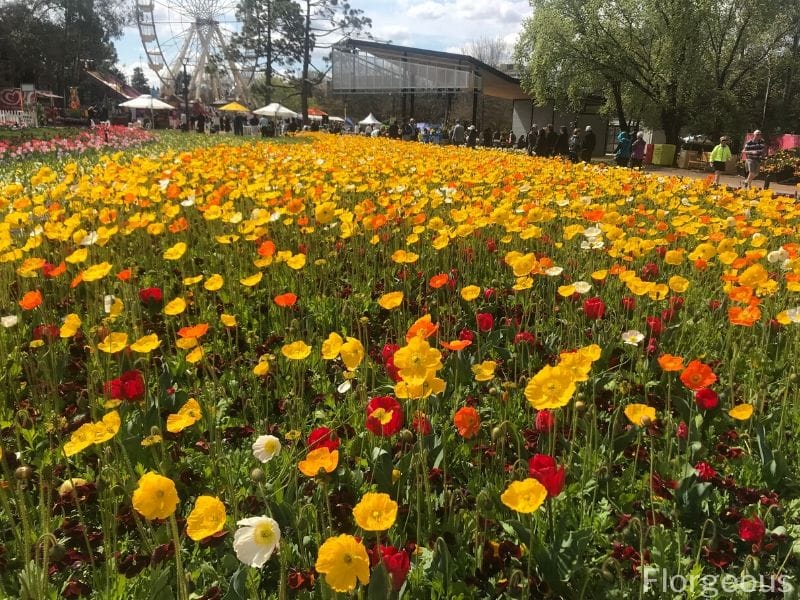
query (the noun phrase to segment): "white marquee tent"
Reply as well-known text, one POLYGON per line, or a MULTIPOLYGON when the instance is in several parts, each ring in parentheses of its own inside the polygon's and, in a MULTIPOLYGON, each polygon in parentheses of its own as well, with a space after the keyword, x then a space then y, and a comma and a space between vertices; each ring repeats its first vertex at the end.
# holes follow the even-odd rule
POLYGON ((381 125, 382 123, 378 119, 377 120, 371 112, 369 115, 358 123, 360 125, 381 125))

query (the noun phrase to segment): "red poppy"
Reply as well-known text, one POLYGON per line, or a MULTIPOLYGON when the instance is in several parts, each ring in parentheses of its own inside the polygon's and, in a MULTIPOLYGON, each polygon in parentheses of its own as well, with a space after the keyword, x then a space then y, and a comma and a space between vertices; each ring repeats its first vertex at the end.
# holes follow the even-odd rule
POLYGON ((623 309, 627 312, 633 312, 636 307, 636 298, 629 296, 625 296, 627 297, 623 297, 621 301, 623 309))
POLYGON ((383 437, 388 437, 398 432, 403 427, 403 409, 397 400, 390 396, 379 396, 371 399, 366 408, 366 428, 375 435, 383 437))
POLYGON ((43 324, 35 327, 33 331, 33 340, 42 340, 48 342, 52 342, 60 337, 60 328, 55 325, 47 325, 43 324))
POLYGON ((317 449, 323 447, 327 447, 331 452, 338 449, 340 445, 340 441, 334 431, 326 427, 318 427, 311 432, 308 437, 307 442, 308 449, 311 450, 317 449))
POLYGON ((381 355, 384 365, 389 359, 393 358, 394 353, 400 348, 397 344, 390 344, 386 343, 381 351, 381 355))
POLYGON ((561 493, 563 489, 565 480, 565 470, 563 466, 559 468, 554 458, 548 455, 537 454, 529 459, 529 472, 530 476, 536 479, 546 488, 549 497, 554 497, 561 493))
POLYGON ((479 433, 480 427, 480 417, 476 409, 470 406, 466 406, 459 409, 454 416, 454 423, 459 434, 466 439, 470 439, 474 437, 479 433))
POLYGON ((491 331, 494 325, 494 320, 493 316, 489 313, 477 313, 476 318, 477 326, 480 331, 485 332, 491 331))
POLYGON ((718 477, 718 473, 707 463, 703 461, 699 461, 694 467, 697 474, 701 481, 708 482, 713 480, 718 477))
POLYGON ((516 334, 514 340, 514 344, 520 344, 524 343, 534 346, 536 343, 536 337, 532 333, 523 331, 516 334))
POLYGON ((742 518, 739 523, 739 535, 742 540, 743 541, 754 544, 760 544, 765 534, 765 526, 763 521, 759 517, 755 516, 753 518, 749 519, 742 518))
POLYGON ((156 287, 150 287, 139 290, 139 294, 140 300, 146 305, 159 305, 163 300, 163 294, 160 288, 156 287))
POLYGON ((391 576, 394 590, 399 590, 402 586, 411 568, 409 556, 405 550, 398 550, 393 546, 387 546, 379 545, 373 550, 374 560, 373 565, 382 562, 391 576))
POLYGON ((695 392, 695 400, 698 406, 702 410, 713 410, 719 405, 719 398, 715 391, 708 388, 703 388, 695 392))
POLYGON ((425 413, 421 411, 415 411, 412 421, 412 428, 420 434, 424 436, 430 434, 432 430, 431 422, 430 421, 425 413))
POLYGON ((598 320, 603 318, 606 310, 606 305, 600 297, 595 296, 585 299, 583 306, 584 314, 591 320, 598 320))
POLYGON ((137 370, 131 370, 124 373, 119 377, 105 383, 105 394, 111 398, 124 400, 134 402, 143 398, 145 393, 145 384, 143 376, 141 372, 137 370))
POLYGON ((462 329, 459 334, 459 339, 462 340, 474 342, 475 338, 475 333, 468 329, 462 329))
POLYGON ((651 336, 658 337, 663 331, 663 325, 662 320, 655 316, 651 316, 646 318, 646 324, 651 336))
POLYGON ((535 427, 538 433, 546 433, 552 430, 555 425, 555 418, 552 412, 546 409, 537 412, 535 419, 535 427))

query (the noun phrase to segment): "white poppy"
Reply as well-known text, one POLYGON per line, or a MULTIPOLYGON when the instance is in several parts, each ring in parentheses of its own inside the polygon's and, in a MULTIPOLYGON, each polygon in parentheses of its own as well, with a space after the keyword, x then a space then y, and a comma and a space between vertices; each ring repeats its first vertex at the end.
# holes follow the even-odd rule
POLYGON ((238 559, 251 567, 260 568, 265 564, 279 544, 281 533, 278 523, 270 517, 262 516, 243 519, 236 523, 239 527, 235 533, 233 546, 238 559))
POLYGON ((93 231, 83 237, 79 245, 84 246, 89 246, 94 245, 97 241, 99 236, 98 236, 97 232, 93 231))
POLYGON ((14 315, 10 315, 4 316, 0 319, 0 325, 5 328, 10 328, 15 326, 18 322, 18 316, 14 315))
POLYGON ((116 298, 114 295, 108 294, 104 296, 104 312, 107 314, 111 313, 112 308, 115 302, 116 298))
POLYGON ((631 330, 624 332, 621 336, 624 343, 630 345, 638 345, 644 338, 643 334, 637 330, 631 330))
POLYGON ((563 267, 558 266, 554 266, 545 270, 545 274, 548 276, 555 277, 561 275, 563 271, 563 267))
POLYGON ((281 451, 281 444, 278 438, 272 435, 263 435, 258 437, 252 445, 253 456, 261 462, 265 463, 275 457, 281 451))
POLYGON ((782 247, 778 250, 771 251, 767 255, 767 261, 772 264, 780 262, 782 263, 789 258, 789 253, 782 247))
POLYGON ((343 394, 347 392, 352 388, 352 384, 350 380, 345 380, 344 382, 340 384, 337 388, 337 392, 341 394, 343 394))
POLYGON ((577 281, 572 284, 576 292, 580 294, 584 294, 590 291, 592 286, 588 282, 582 281, 577 281))

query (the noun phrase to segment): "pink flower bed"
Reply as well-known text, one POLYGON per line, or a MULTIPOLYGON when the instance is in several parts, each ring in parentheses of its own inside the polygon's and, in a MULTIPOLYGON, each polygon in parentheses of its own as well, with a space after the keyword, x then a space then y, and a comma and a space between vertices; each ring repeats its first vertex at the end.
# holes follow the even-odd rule
POLYGON ((0 159, 24 158, 34 154, 65 153, 75 153, 80 154, 90 150, 112 149, 117 150, 137 146, 154 140, 155 136, 149 131, 118 126, 101 126, 82 131, 76 136, 62 138, 58 137, 45 140, 27 140, 21 143, 10 142, 0 139, 0 159))

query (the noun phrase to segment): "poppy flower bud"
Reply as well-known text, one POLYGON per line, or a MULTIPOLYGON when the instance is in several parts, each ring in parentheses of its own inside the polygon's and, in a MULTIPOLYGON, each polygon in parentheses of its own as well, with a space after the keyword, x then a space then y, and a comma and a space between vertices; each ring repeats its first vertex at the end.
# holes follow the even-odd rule
POLYGON ((255 468, 251 470, 250 476, 251 480, 255 483, 260 483, 265 480, 265 476, 264 471, 260 468, 255 468))
POLYGON ((26 465, 21 465, 15 470, 14 475, 16 479, 22 481, 26 481, 30 479, 33 475, 33 470, 30 466, 26 465))

